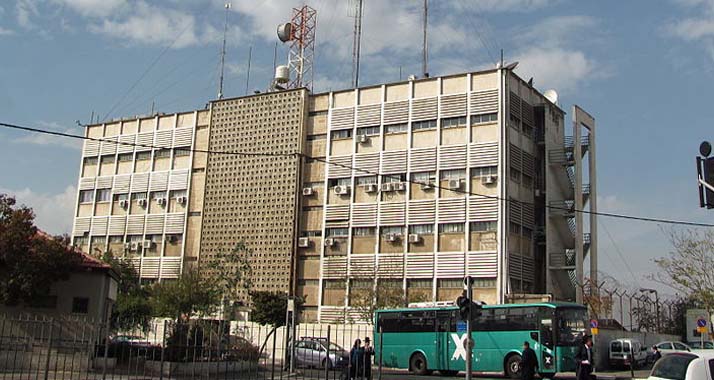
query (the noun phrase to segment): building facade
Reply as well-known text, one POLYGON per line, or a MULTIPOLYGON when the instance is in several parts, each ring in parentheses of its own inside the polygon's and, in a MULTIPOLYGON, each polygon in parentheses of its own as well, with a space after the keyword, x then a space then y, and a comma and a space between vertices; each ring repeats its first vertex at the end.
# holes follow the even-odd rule
MULTIPOLYGON (((594 174, 594 156, 589 157, 590 170, 584 176, 582 165, 594 136, 566 138, 565 112, 509 70, 501 69, 314 94, 301 89, 212 101, 206 110, 88 126, 87 137, 102 139, 85 141, 73 241, 86 251, 109 248, 135 261, 143 279, 171 279, 192 264, 210 263, 216 254, 244 241, 250 252, 255 289, 289 292, 305 299, 301 316, 306 320, 358 319, 351 295, 371 289, 377 298, 383 289, 403 294, 405 301, 453 301, 461 293, 463 276, 475 277, 475 296, 489 303, 515 302, 529 294, 550 294, 556 299, 577 299, 584 259, 594 237, 584 238, 581 210, 595 192, 583 183, 594 174)), ((580 110, 573 129, 594 131, 594 120, 580 110)))

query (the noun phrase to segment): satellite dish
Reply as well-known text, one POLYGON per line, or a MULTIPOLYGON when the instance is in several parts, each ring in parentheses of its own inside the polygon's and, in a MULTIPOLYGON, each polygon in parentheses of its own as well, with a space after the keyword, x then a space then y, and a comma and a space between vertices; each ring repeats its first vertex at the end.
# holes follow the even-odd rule
POLYGON ((551 103, 556 104, 558 103, 558 94, 554 89, 550 89, 546 91, 543 93, 544 97, 550 101, 551 103))
POLYGON ((291 40, 292 38, 292 24, 288 22, 289 23, 285 23, 278 25, 277 32, 278 38, 279 38, 281 42, 286 42, 291 40))

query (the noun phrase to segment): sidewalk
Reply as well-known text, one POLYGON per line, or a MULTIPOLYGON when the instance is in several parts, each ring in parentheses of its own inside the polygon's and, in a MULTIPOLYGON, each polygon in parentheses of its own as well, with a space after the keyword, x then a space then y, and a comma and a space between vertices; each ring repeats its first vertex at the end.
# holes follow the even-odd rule
MULTIPOLYGON (((598 379, 626 380, 635 379, 646 379, 649 375, 651 370, 647 369, 643 370, 635 370, 633 378, 630 371, 620 371, 598 372, 594 373, 598 379)), ((576 378, 575 373, 571 372, 569 373, 561 373, 556 376, 557 379, 572 379, 576 378)))

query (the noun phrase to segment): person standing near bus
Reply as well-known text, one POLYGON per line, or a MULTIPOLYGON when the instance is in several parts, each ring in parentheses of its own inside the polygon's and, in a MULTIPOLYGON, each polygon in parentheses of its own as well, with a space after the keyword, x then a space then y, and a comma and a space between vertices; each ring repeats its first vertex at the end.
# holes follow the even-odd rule
POLYGON ((372 358, 375 354, 374 349, 371 345, 371 341, 369 337, 364 337, 364 348, 363 361, 364 379, 367 380, 372 380, 372 358))
POLYGON ((536 369, 538 366, 538 362, 536 354, 534 350, 530 348, 529 342, 525 341, 523 344, 523 348, 520 365, 521 375, 521 380, 533 380, 535 375, 536 369))
POLYGON ((583 343, 578 350, 575 356, 576 362, 576 376, 577 380, 590 380, 594 377, 591 375, 593 371, 594 365, 592 350, 593 341, 591 336, 587 335, 583 337, 583 343))
POLYGON ((349 362, 350 370, 350 379, 360 379, 364 374, 362 364, 364 356, 364 349, 361 344, 361 339, 356 339, 353 346, 350 351, 350 364, 349 362))

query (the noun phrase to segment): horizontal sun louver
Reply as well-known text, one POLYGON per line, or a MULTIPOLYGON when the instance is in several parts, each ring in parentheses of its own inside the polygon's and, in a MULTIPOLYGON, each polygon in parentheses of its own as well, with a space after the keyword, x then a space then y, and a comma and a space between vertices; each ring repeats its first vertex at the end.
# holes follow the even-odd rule
POLYGON ((430 98, 416 99, 412 101, 412 121, 429 120, 436 119, 438 116, 438 97, 432 97, 430 98))
POLYGON ((498 142, 490 142, 488 143, 478 143, 469 145, 470 155, 469 161, 469 166, 474 167, 494 166, 498 165, 498 142))
POLYGON ((127 223, 127 234, 133 235, 142 234, 144 233, 144 223, 145 219, 144 215, 129 215, 127 223))
POLYGON ((127 220, 126 216, 111 216, 109 220, 108 233, 110 235, 116 236, 117 235, 125 235, 127 220))
POLYGON ((319 321, 322 323, 343 323, 346 315, 344 307, 326 306, 320 306, 320 312, 319 321))
POLYGON ((73 232, 73 236, 81 236, 90 231, 91 220, 90 216, 86 218, 76 218, 73 232))
POLYGON ((96 180, 96 188, 99 189, 105 189, 112 188, 114 177, 110 176, 105 176, 103 177, 98 177, 96 180))
POLYGON ((165 224, 165 232, 168 234, 179 234, 183 233, 184 229, 185 221, 185 213, 170 213, 172 214, 167 214, 165 224))
POLYGON ((522 152, 522 171, 523 173, 532 177, 535 175, 535 159, 533 156, 526 152, 522 152))
POLYGON ((534 126, 534 110, 532 106, 528 103, 524 101, 521 102, 522 116, 522 121, 527 124, 531 126, 534 126))
POLYGON ((436 156, 437 158, 436 147, 432 148, 422 148, 414 149, 410 150, 409 160, 410 172, 430 171, 434 171, 436 168, 436 156))
POLYGON ((108 226, 109 218, 107 217, 96 217, 92 219, 91 231, 91 235, 96 236, 107 235, 108 226))
POLYGON ((149 190, 152 191, 166 191, 168 186, 169 172, 155 172, 151 174, 151 178, 149 190))
POLYGON ((521 99, 518 95, 513 92, 510 92, 509 102, 510 104, 510 113, 515 116, 520 118, 521 116, 521 99))
POLYGON ((509 156, 510 161, 510 165, 511 167, 520 171, 522 170, 522 150, 516 146, 512 144, 509 144, 510 158, 509 156))
POLYGON ((378 269, 377 273, 379 278, 402 278, 404 274, 404 255, 399 254, 397 255, 388 254, 390 255, 380 254, 378 260, 378 269))
POLYGON ((458 169, 466 167, 467 159, 467 149, 466 145, 457 145, 453 146, 441 146, 439 149, 439 169, 458 169))
POLYGON ((381 120, 381 104, 375 104, 371 105, 359 106, 357 112, 357 127, 376 126, 380 124, 381 120))
POLYGON ((514 252, 509 255, 509 273, 512 278, 520 279, 526 281, 532 282, 534 279, 534 262, 532 258, 527 256, 523 256, 514 252))
POLYGON ((497 253, 477 252, 469 252, 467 260, 467 275, 484 278, 488 278, 497 277, 498 269, 498 262, 497 253))
POLYGON ((532 228, 534 224, 534 208, 533 204, 523 204, 522 207, 522 221, 523 225, 527 227, 532 228))
POLYGON ((344 205, 325 205, 325 217, 327 221, 333 221, 348 220, 350 217, 350 207, 349 203, 344 205))
POLYGON ((149 173, 143 173, 139 174, 134 174, 132 179, 131 190, 132 193, 139 192, 146 192, 148 189, 149 177, 149 173))
POLYGON ((492 90, 489 90, 473 92, 470 95, 471 110, 471 114, 481 114, 498 112, 499 101, 497 88, 492 90))
POLYGON ((136 151, 147 151, 152 149, 154 134, 150 132, 148 133, 143 133, 137 134, 136 141, 137 146, 136 147, 136 151))
POLYGON ((179 277, 181 270, 181 257, 164 257, 161 261, 161 270, 160 277, 163 279, 174 279, 179 277))
POLYGON ((435 200, 421 200, 417 201, 409 201, 408 215, 409 225, 417 224, 430 224, 434 223, 435 219, 436 209, 436 204, 435 200))
POLYGON ((325 257, 323 263, 323 278, 330 279, 341 279, 345 278, 347 271, 347 259, 344 255, 339 257, 325 257))
POLYGON ((381 173, 384 174, 403 173, 407 171, 407 151, 387 151, 382 153, 382 166, 381 173))
POLYGON ((146 220, 145 233, 148 234, 163 234, 165 214, 153 215, 151 214, 146 216, 146 220))
POLYGON ((515 223, 520 224, 518 225, 522 224, 522 207, 520 202, 513 201, 509 202, 508 201, 509 216, 510 220, 508 221, 515 223))
POLYGON ((408 122, 409 114, 409 101, 397 101, 395 102, 390 102, 384 103, 384 125, 395 124, 404 123, 408 122))
POLYGON ((173 130, 164 130, 162 131, 158 131, 156 132, 153 145, 158 148, 171 148, 172 144, 173 136, 173 130))
POLYGON ((466 213, 466 205, 465 198, 447 198, 438 200, 438 214, 440 223, 460 223, 465 221, 466 213))
POLYGON ((182 190, 187 189, 188 185, 189 174, 188 170, 178 170, 176 171, 172 171, 169 176, 169 190, 182 190))
POLYGON ((349 220, 341 220, 337 221, 326 221, 325 224, 325 228, 347 228, 351 225, 350 224, 349 220))
POLYGON ((379 224, 384 225, 405 225, 405 203, 381 203, 379 211, 379 224))
POLYGON ((191 146, 193 130, 192 128, 183 128, 179 129, 176 129, 174 133, 174 147, 187 147, 191 146))
POLYGON ((81 180, 80 178, 79 190, 90 190, 95 188, 95 178, 82 178, 81 180))
POLYGON ((83 155, 86 156, 97 156, 99 153, 100 142, 99 141, 91 140, 85 140, 84 142, 83 155))
POLYGON ((328 178, 339 178, 350 177, 352 173, 352 156, 351 155, 347 156, 334 156, 330 157, 327 164, 328 166, 328 178))
POLYGON ((475 196, 471 196, 469 199, 469 219, 472 221, 495 221, 498 217, 498 209, 499 203, 498 199, 475 196))
POLYGON ((119 175, 114 178, 114 183, 113 192, 116 194, 125 193, 129 193, 130 191, 131 175, 119 175))
POLYGON ((101 155, 111 155, 115 154, 117 149, 117 144, 114 142, 117 141, 117 137, 108 137, 103 139, 101 146, 101 155))
POLYGON ((438 253, 436 256, 436 276, 440 278, 446 278, 463 277, 464 273, 464 253, 438 253))
POLYGON ((368 153, 366 154, 356 154, 354 157, 354 168, 355 166, 354 175, 357 176, 369 176, 379 174, 380 158, 379 153, 368 153))
POLYGON ((117 152, 121 154, 124 153, 130 153, 134 151, 134 147, 133 144, 135 143, 136 139, 136 135, 131 134, 133 135, 124 135, 119 137, 119 141, 123 144, 118 144, 117 148, 117 152))
POLYGON ((354 107, 344 108, 332 109, 331 113, 330 128, 331 130, 350 129, 354 128, 355 116, 354 107))
POLYGON ((350 277, 365 278, 373 279, 375 274, 375 256, 367 254, 368 255, 352 255, 349 262, 350 277))
POLYGON ((376 226, 377 222, 377 204, 373 203, 369 204, 352 204, 352 226, 357 227, 365 227, 376 226))
POLYGON ((434 256, 431 252, 426 254, 406 254, 406 277, 411 278, 432 278, 434 273, 434 256))
POLYGON ((441 97, 441 117, 450 117, 465 116, 467 113, 467 94, 456 94, 454 95, 445 95, 441 97))
POLYGON ((159 278, 160 268, 160 258, 156 257, 146 257, 142 259, 141 268, 140 274, 142 278, 159 278))

